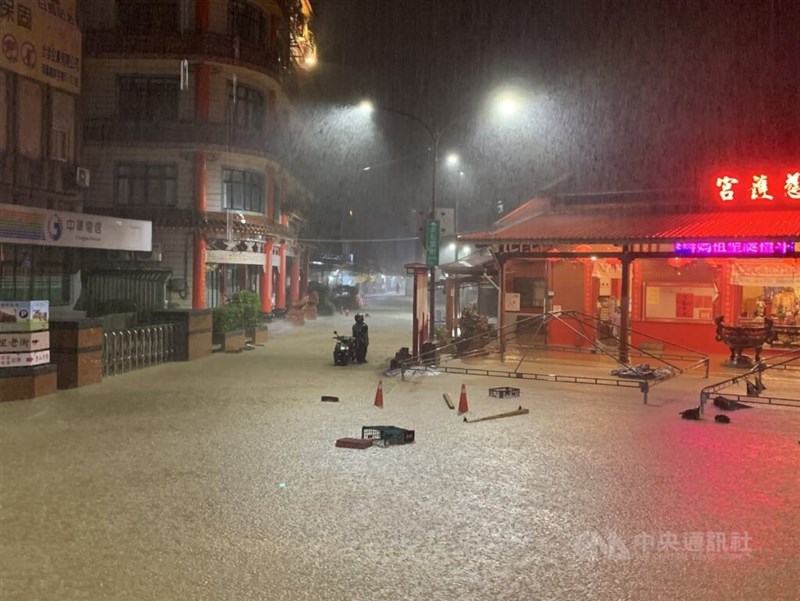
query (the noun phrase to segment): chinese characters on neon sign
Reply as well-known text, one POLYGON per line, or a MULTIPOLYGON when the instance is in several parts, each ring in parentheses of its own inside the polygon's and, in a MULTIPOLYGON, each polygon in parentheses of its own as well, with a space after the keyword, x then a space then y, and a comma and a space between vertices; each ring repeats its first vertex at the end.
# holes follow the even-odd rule
POLYGON ((786 173, 785 180, 759 173, 751 176, 750 181, 740 179, 731 175, 723 175, 716 178, 715 185, 720 199, 727 204, 738 198, 747 198, 758 201, 762 200, 768 201, 780 198, 800 201, 800 171, 786 173))
MULTIPOLYGON (((791 254, 795 252, 796 245, 794 241, 784 242, 738 242, 697 242, 675 243, 674 250, 675 254, 692 256, 731 255, 770 256, 791 254)), ((800 245, 797 245, 798 250, 800 250, 800 245)))

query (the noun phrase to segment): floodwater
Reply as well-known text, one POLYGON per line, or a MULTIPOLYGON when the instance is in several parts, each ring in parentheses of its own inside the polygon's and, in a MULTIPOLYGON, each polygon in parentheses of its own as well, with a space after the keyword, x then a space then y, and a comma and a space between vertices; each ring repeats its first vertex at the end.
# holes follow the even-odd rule
POLYGON ((375 298, 368 307, 371 344, 369 365, 332 367, 333 329, 348 330, 352 317, 334 316, 279 333, 277 324, 266 347, 235 355, 218 355, 188 364, 169 364, 106 379, 102 384, 38 400, 0 405, 1 497, 0 597, 4 601, 95 599, 324 600, 398 599, 521 600, 797 600, 800 587, 800 410, 762 407, 731 413, 731 425, 714 424, 712 405, 702 422, 683 421, 677 413, 696 404, 704 379, 691 375, 654 388, 647 406, 636 390, 441 375, 405 381, 383 377, 384 410, 373 407, 377 384, 390 356, 409 339, 408 306, 375 298), (416 430, 413 445, 357 450, 334 448, 337 437, 359 437, 362 425, 389 424, 416 430), (461 384, 466 383, 471 416, 479 417, 524 406, 529 415, 467 424, 443 402, 443 391, 458 401, 461 384), (488 397, 489 386, 519 386, 519 400, 488 397), (320 403, 321 395, 339 396, 340 403, 320 403))

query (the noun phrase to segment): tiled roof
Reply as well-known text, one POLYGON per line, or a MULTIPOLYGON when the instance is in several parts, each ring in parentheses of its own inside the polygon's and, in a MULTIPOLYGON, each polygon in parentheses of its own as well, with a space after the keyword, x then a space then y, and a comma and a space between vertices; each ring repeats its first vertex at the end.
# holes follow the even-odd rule
POLYGON ((493 231, 459 235, 460 240, 510 243, 540 241, 555 243, 590 242, 615 243, 644 243, 695 240, 711 241, 720 240, 800 239, 800 202, 796 210, 715 212, 671 214, 611 214, 598 209, 595 213, 561 214, 548 213, 499 227, 493 231))

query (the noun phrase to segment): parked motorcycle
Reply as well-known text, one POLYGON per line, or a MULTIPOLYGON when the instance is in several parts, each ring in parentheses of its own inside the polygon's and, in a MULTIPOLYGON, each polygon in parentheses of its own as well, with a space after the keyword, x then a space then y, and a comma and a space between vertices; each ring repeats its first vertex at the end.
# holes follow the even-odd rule
POLYGON ((334 348, 333 354, 334 364, 338 366, 345 366, 352 362, 356 362, 356 344, 354 339, 350 336, 339 335, 338 332, 334 331, 334 339, 337 341, 334 348))

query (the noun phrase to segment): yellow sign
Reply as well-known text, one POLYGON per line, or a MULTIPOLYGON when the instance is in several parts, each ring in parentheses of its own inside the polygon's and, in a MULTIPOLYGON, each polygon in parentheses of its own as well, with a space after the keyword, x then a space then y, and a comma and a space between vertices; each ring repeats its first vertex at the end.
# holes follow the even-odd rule
POLYGON ((80 94, 81 54, 81 34, 75 18, 75 0, 0 0, 0 67, 21 75, 75 94, 80 94))

